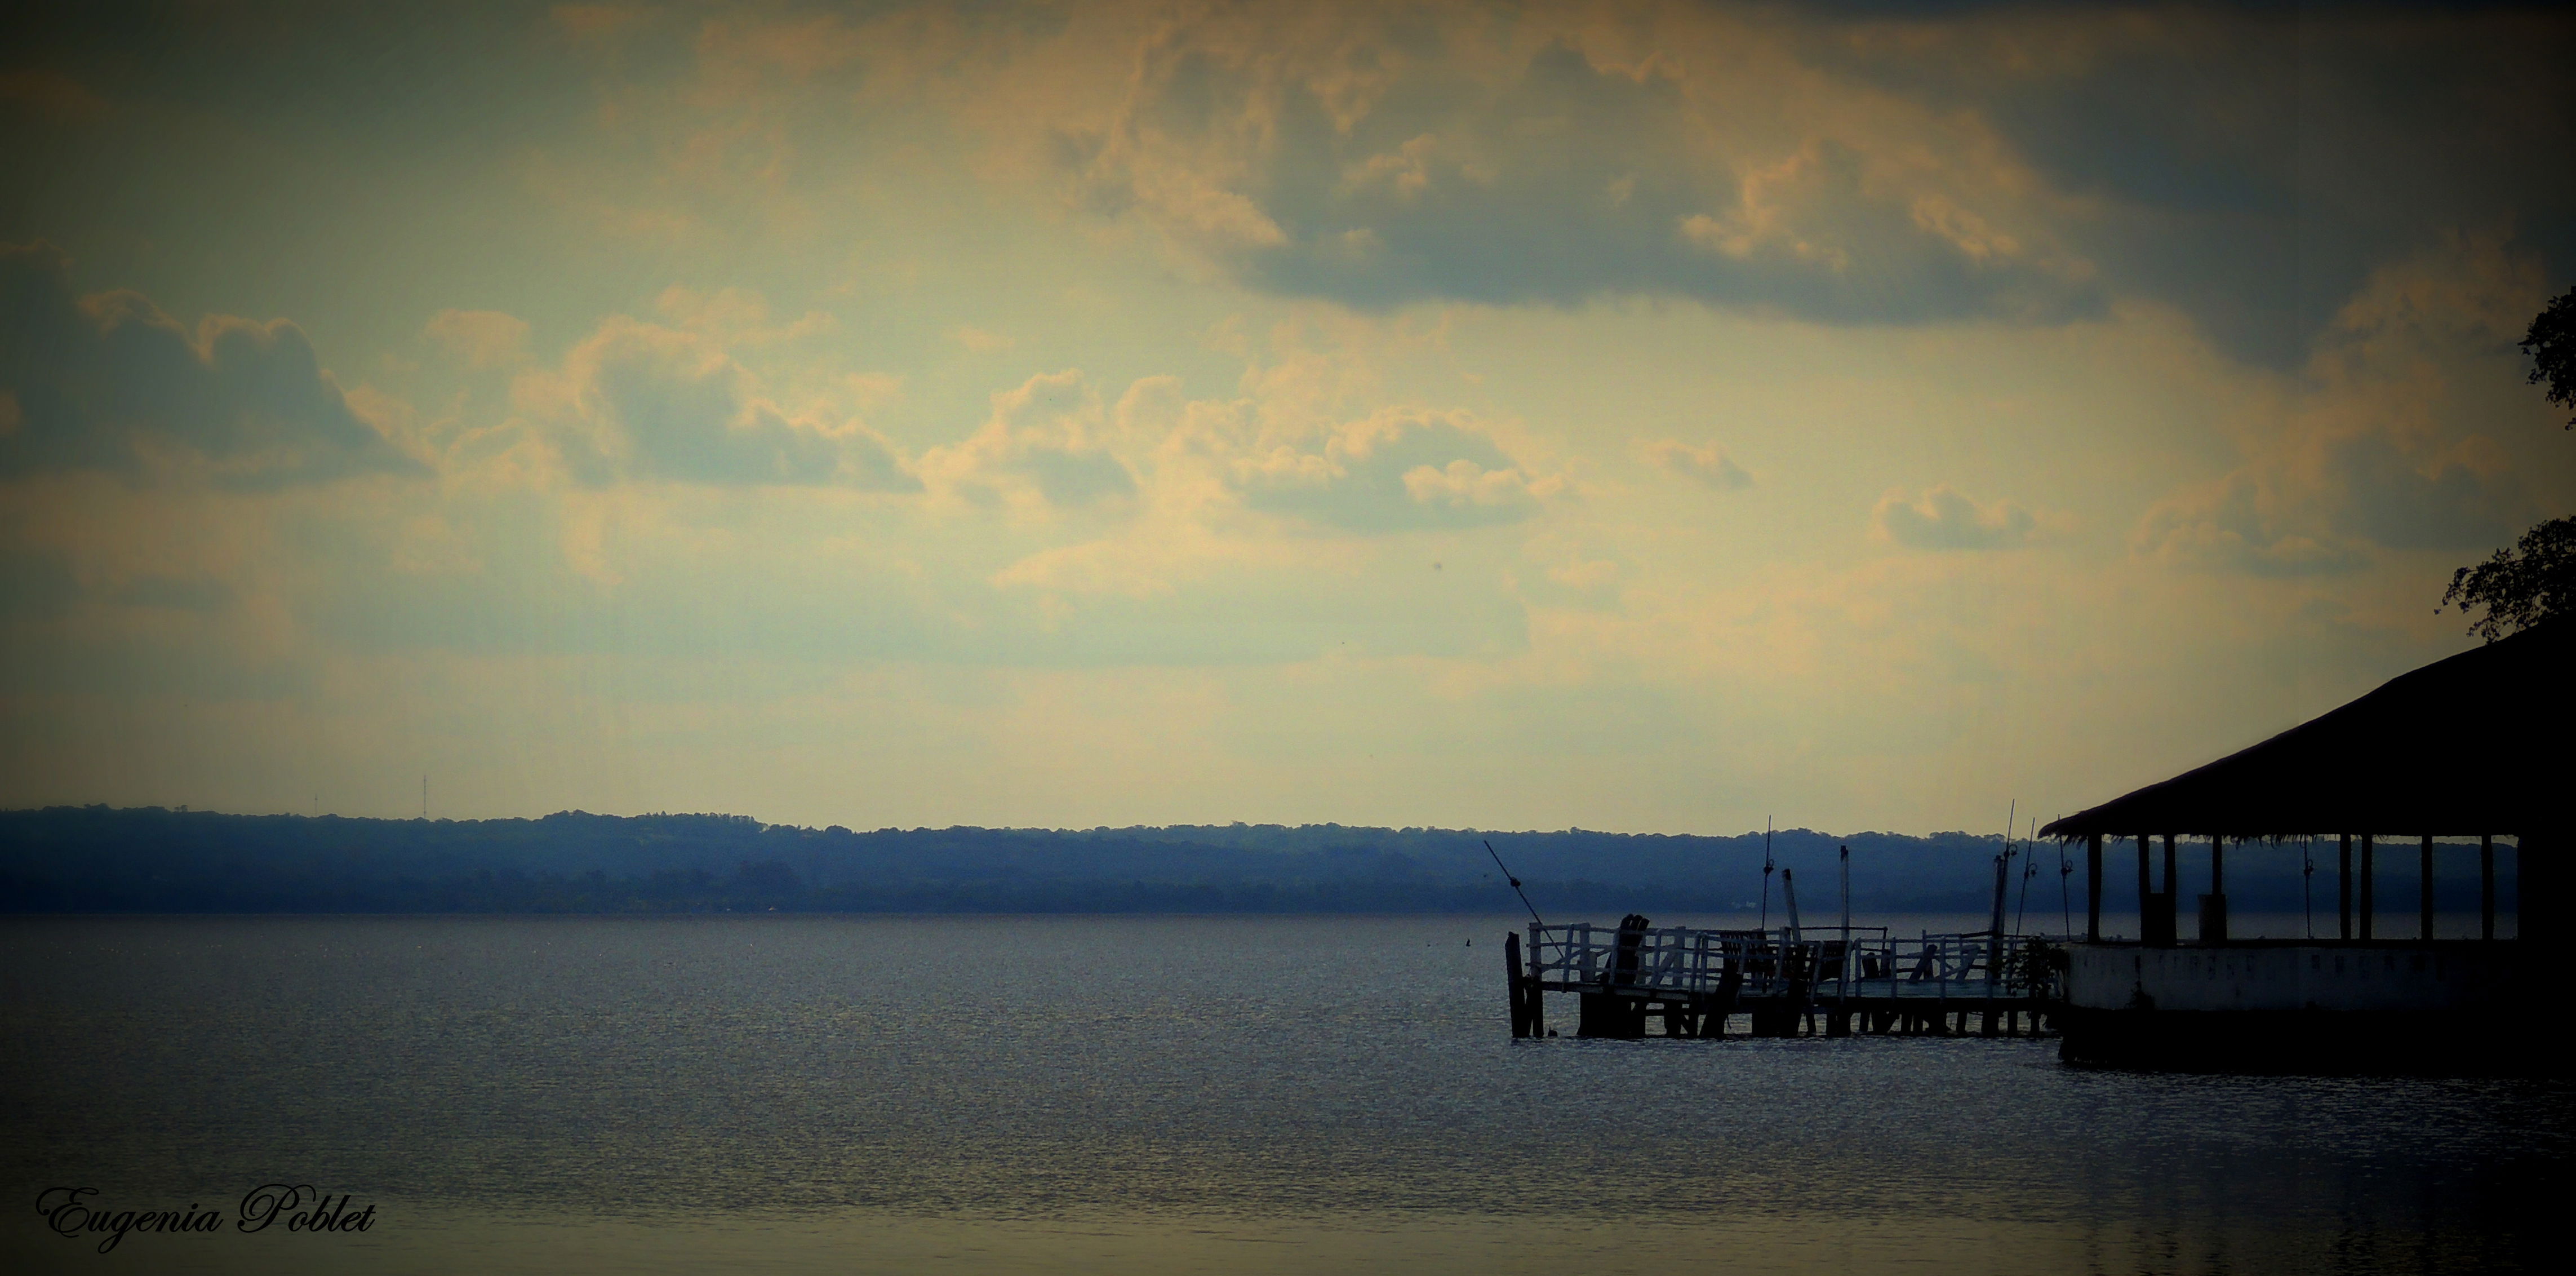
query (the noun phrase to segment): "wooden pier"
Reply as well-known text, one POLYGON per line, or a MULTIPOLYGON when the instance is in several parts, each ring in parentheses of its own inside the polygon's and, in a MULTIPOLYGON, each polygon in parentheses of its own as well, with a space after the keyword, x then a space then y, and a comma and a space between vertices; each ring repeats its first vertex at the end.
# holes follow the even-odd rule
POLYGON ((1738 1032, 1755 1037, 1872 1034, 2019 1036, 2053 1033, 2066 965, 2066 937, 1975 932, 1897 938, 1877 927, 1835 927, 1816 939, 1814 929, 1718 930, 1655 926, 1634 914, 1616 926, 1531 924, 1526 935, 1506 934, 1504 948, 1511 1025, 1515 1038, 1551 1036, 1544 994, 1570 994, 1577 998, 1576 1037, 1718 1039, 1738 1032))

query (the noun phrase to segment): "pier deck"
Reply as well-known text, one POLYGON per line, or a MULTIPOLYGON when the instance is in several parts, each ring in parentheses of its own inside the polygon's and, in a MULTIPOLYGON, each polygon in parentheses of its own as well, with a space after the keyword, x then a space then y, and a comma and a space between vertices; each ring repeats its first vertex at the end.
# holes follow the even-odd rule
POLYGON ((2047 1031, 2060 998, 2067 946, 2065 936, 1974 932, 1896 937, 1879 927, 1738 930, 1656 927, 1634 915, 1615 928, 1590 924, 1530 925, 1526 937, 1506 935, 1505 954, 1515 1037, 1547 1036, 1544 993, 1574 994, 1579 1000, 1577 1036, 1631 1038, 1650 1036, 1713 1038, 1728 1035, 1740 1014, 1754 1036, 1872 1033, 1966 1034, 2017 1035, 2047 1031))

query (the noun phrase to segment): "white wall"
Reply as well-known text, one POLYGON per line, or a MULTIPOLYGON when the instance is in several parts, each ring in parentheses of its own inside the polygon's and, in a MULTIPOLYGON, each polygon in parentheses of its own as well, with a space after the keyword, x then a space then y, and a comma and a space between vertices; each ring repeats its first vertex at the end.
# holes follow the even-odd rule
POLYGON ((2082 1009, 2128 1008, 2141 992, 2160 1010, 2425 1010, 2463 1007, 2498 996, 2511 976, 2519 944, 2501 942, 2491 945, 2380 946, 2318 945, 2251 948, 2148 948, 2102 945, 2075 945, 2067 984, 2070 1003, 2082 1009))

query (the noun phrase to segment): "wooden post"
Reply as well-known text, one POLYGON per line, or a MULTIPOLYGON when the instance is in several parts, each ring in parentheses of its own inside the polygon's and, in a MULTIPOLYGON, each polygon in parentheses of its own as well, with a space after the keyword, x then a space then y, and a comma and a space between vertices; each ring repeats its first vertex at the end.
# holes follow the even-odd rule
POLYGON ((2176 835, 2169 833, 2163 836, 2164 848, 2161 906, 2161 933, 2165 944, 2169 946, 2178 943, 2178 876, 2176 852, 2176 835))
POLYGON ((2358 938, 2365 942, 2372 941, 2374 934, 2375 835, 2363 834, 2361 838, 2360 876, 2358 910, 2358 938))
POLYGON ((2481 836, 2480 852, 2481 888, 2481 940, 2493 941, 2495 937, 2495 887, 2493 838, 2490 834, 2481 836))
POLYGON ((1526 1021, 1531 1038, 1543 1038, 1549 1035, 1545 1024, 1543 988, 1541 984, 1542 968, 1538 926, 1533 923, 1527 958, 1527 977, 1524 987, 1526 1021))
POLYGON ((2088 907, 2087 942, 2100 942, 2100 917, 2103 888, 2102 863, 2103 837, 2099 832, 2088 835, 2087 848, 2088 907))
POLYGON ((2567 925, 2559 910, 2564 901, 2565 863, 2569 840, 2565 833, 2543 826, 2537 830, 2517 833, 2514 862, 2517 891, 2517 937, 2524 952, 2538 952, 2567 933, 2567 925), (2534 845, 2540 847, 2541 854, 2533 854, 2534 845))
POLYGON ((2419 939, 2429 943, 2434 937, 2434 903, 2433 836, 2425 833, 2421 836, 2420 859, 2419 939))
POLYGON ((2200 937, 2203 943, 2223 943, 2227 937, 2223 858, 2224 842, 2223 835, 2212 834, 2211 893, 2201 901, 2200 920, 2200 937))
POLYGON ((2150 852, 2148 836, 2143 833, 2136 835, 2138 861, 2138 903, 2140 919, 2140 943, 2150 942, 2152 928, 2151 913, 2156 904, 2151 886, 2150 852))
POLYGON ((2338 881, 2338 939, 2346 941, 2352 940, 2353 883, 2352 874, 2352 836, 2348 833, 2339 835, 2338 881))
POLYGON ((1516 934, 1507 931, 1503 946, 1503 957, 1506 969, 1508 996, 1512 1034, 1515 1039, 1524 1039, 1531 1035, 1529 1031, 1525 979, 1520 958, 1520 943, 1516 934))

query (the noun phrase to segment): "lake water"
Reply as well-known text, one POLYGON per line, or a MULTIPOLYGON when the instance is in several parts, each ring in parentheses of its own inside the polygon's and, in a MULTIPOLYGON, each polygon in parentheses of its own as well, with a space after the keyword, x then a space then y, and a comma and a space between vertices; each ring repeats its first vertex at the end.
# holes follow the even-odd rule
POLYGON ((0 1200, 0 1264, 18 1271, 668 1271, 1558 1273, 1743 1266, 1767 1271, 2112 1272, 2498 1271, 2538 1265, 2566 1184, 2576 1092, 2564 1083, 2156 1076, 2066 1068, 2048 1041, 1887 1039, 1625 1043, 1509 1040, 1498 965, 1507 918, 764 918, 12 918, 0 927, 0 1200), (32 1205, 47 1186, 94 1187, 104 1209, 222 1209, 271 1181, 310 1184, 377 1210, 364 1234, 131 1234, 111 1253, 48 1232, 32 1205))

